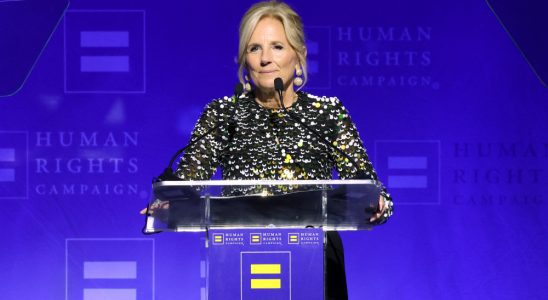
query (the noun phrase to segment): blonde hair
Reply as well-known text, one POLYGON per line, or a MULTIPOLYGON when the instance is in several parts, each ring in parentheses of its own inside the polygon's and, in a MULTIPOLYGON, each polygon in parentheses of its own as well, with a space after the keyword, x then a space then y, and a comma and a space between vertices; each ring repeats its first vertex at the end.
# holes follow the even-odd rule
POLYGON ((258 22, 265 17, 271 17, 280 21, 283 25, 286 37, 290 45, 296 53, 303 73, 303 84, 297 90, 301 89, 305 85, 307 80, 306 47, 302 21, 300 16, 290 7, 284 3, 273 0, 256 3, 250 7, 241 20, 239 31, 238 72, 238 77, 241 83, 244 83, 244 70, 246 67, 245 57, 247 49, 247 45, 258 22))

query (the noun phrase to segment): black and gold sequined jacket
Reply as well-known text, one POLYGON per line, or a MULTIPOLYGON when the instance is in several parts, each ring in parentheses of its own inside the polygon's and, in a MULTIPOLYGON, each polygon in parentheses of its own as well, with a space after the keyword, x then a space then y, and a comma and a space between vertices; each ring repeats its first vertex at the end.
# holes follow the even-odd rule
MULTIPOLYGON (((346 109, 337 97, 319 97, 298 91, 298 97, 295 103, 288 109, 312 129, 328 139, 331 144, 337 147, 354 159, 354 163, 327 145, 301 125, 284 114, 282 109, 269 109, 258 104, 252 94, 245 94, 237 99, 226 97, 212 101, 206 107, 199 119, 192 134, 194 140, 220 122, 224 124, 188 149, 182 157, 176 172, 177 176, 184 180, 209 180, 220 165, 223 179, 255 180, 260 179, 278 180, 293 179, 331 179, 334 167, 337 171, 340 179, 351 179, 357 174, 356 163, 368 179, 377 180, 377 176, 364 148, 355 126, 346 109), (227 122, 234 107, 236 109, 232 122, 227 122)), ((391 197, 383 190, 388 208, 378 223, 383 223, 392 215, 393 209, 391 197)))

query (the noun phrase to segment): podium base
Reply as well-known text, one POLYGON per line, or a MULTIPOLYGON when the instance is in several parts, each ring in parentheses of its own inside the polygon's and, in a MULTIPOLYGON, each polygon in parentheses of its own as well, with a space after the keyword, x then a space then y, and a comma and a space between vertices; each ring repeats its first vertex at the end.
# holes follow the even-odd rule
POLYGON ((250 299, 301 300, 324 299, 324 231, 319 229, 228 229, 226 230, 212 230, 208 231, 207 254, 206 294, 208 300, 228 300, 232 299, 245 300, 250 299))

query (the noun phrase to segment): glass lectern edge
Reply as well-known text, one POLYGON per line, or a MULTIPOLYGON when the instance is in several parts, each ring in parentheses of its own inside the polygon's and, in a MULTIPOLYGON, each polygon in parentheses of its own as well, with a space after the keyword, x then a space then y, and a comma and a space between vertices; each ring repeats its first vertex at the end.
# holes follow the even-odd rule
POLYGON ((187 180, 167 181, 157 182, 153 184, 153 187, 168 186, 236 186, 259 185, 362 185, 366 184, 379 185, 379 182, 375 180, 361 179, 352 179, 350 180, 187 180))

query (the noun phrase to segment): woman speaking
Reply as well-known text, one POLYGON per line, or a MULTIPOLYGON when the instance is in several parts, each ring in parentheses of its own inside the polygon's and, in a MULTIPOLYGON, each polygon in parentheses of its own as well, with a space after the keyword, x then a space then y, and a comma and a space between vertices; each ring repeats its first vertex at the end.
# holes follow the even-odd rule
MULTIPOLYGON (((356 128, 341 101, 335 97, 318 97, 302 91, 307 81, 307 71, 305 39, 300 16, 285 3, 272 1, 256 3, 243 16, 239 31, 238 76, 246 91, 237 99, 226 97, 215 100, 208 104, 198 121, 192 135, 193 141, 207 132, 212 131, 187 149, 178 165, 176 175, 183 180, 209 180, 218 167, 222 167, 222 179, 233 180, 256 180, 260 179, 277 180, 332 179, 333 168, 337 171, 340 179, 356 178, 377 180, 377 176, 367 155, 356 128)), ((326 294, 328 299, 347 299, 347 294, 342 245, 340 238, 335 231, 327 234, 326 294)), ((392 215, 393 207, 390 196, 384 190, 379 200, 378 209, 368 221, 373 224, 382 224, 392 215)), ((238 191, 244 193, 254 191, 238 191)))

